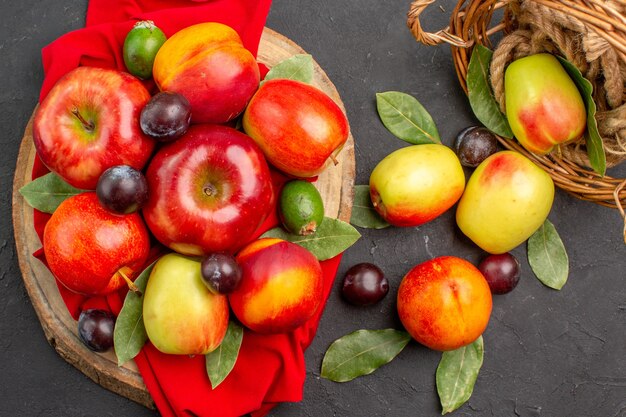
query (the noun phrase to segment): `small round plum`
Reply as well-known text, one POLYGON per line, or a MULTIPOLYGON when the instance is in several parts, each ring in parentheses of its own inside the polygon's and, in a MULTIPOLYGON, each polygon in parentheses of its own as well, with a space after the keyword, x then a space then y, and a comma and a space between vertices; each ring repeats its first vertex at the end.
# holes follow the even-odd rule
POLYGON ((78 321, 78 333, 81 340, 89 349, 98 352, 104 352, 113 347, 113 337, 115 322, 115 317, 108 311, 97 309, 89 309, 81 312, 78 321))
POLYGON ((477 126, 472 126, 462 130, 457 136, 454 146, 455 151, 462 165, 468 167, 475 168, 486 158, 497 151, 497 140, 494 134, 486 128, 477 126))
POLYGON ((490 255, 483 259, 479 265, 479 269, 486 279, 493 294, 504 294, 513 290, 518 284, 520 277, 520 265, 518 260, 511 254, 507 252, 502 254, 494 255, 490 255))
POLYGON ((342 295, 348 302, 354 305, 361 306, 371 305, 376 303, 383 299, 387 294, 389 290, 389 283, 382 270, 374 264, 368 263, 360 263, 353 266, 346 272, 342 287, 342 295))
POLYGON ((201 263, 201 271, 203 281, 210 291, 216 294, 229 294, 238 288, 242 279, 242 272, 240 267, 233 256, 225 253, 213 253, 204 257, 201 263))
POLYGON ((189 102, 183 95, 172 92, 162 91, 153 96, 143 109, 140 116, 140 125, 143 132, 147 135, 159 141, 166 142, 175 140, 182 136, 188 130, 191 120, 191 107, 189 102))
POLYGON ((96 188, 96 192, 98 200, 103 207, 109 211, 116 214, 128 214, 136 212, 147 202, 148 196, 148 189, 147 180, 141 172, 128 165, 119 165, 107 169, 99 178, 96 188))

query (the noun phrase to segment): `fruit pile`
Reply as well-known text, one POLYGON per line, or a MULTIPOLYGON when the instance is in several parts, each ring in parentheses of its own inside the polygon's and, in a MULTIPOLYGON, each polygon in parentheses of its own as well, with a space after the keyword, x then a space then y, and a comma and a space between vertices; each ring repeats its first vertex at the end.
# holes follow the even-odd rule
MULTIPOLYGON (((288 236, 315 236, 323 225, 328 228, 342 222, 324 217, 323 199, 311 181, 334 161, 349 136, 347 117, 331 98, 304 80, 282 78, 278 71, 270 72, 262 83, 259 65, 232 28, 218 23, 202 23, 185 28, 168 37, 150 21, 141 21, 130 30, 123 45, 123 56, 127 72, 93 67, 77 67, 58 81, 41 103, 34 116, 33 137, 38 157, 71 194, 53 209, 43 234, 43 246, 48 266, 59 283, 74 292, 88 296, 99 296, 130 288, 127 297, 141 302, 141 321, 148 339, 161 353, 204 356, 217 349, 230 331, 237 331, 229 317, 232 310, 238 322, 254 332, 265 334, 286 333, 302 325, 320 309, 323 301, 323 277, 320 261, 340 253, 346 245, 322 256, 304 246, 276 237, 259 237, 275 209, 288 236)), ((108 311, 90 309, 83 311, 78 321, 79 337, 92 351, 109 350, 125 334, 108 311)), ((126 352, 117 352, 120 363, 133 357, 126 352)), ((131 313, 123 308, 116 320, 131 313)))

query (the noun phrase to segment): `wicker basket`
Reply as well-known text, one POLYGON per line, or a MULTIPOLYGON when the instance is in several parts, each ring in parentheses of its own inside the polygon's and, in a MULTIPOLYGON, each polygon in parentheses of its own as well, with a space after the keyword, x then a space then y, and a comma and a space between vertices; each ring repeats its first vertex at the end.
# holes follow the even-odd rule
MULTIPOLYGON (((503 103, 497 95, 503 93, 503 86, 493 72, 496 60, 513 59, 532 53, 546 51, 562 55, 579 68, 594 86, 594 101, 599 109, 595 117, 600 123, 607 114, 614 116, 613 125, 620 125, 613 131, 601 132, 607 156, 607 166, 614 166, 626 159, 626 96, 624 87, 626 79, 626 0, 460 0, 452 12, 449 27, 434 33, 424 31, 419 21, 420 13, 436 0, 417 0, 411 4, 407 24, 418 41, 427 45, 436 45, 444 42, 451 45, 454 63, 461 86, 467 94, 466 78, 473 45, 478 43, 493 49, 495 36, 501 37, 493 56, 491 72, 492 89, 503 109, 503 103), (610 78, 604 64, 618 69, 610 78), (494 15, 501 16, 498 22, 491 22, 494 15)), ((498 138, 504 147, 518 151, 528 157, 550 174, 557 186, 578 198, 619 209, 623 217, 626 204, 626 179, 598 175, 589 167, 583 142, 560 147, 557 151, 545 156, 540 156, 530 153, 513 140, 498 138)))

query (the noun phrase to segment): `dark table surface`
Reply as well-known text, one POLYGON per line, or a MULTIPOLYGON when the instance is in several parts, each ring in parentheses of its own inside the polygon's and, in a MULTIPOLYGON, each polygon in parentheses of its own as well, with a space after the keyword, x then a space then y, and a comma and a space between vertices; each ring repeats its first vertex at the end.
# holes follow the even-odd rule
MULTIPOLYGON (((622 221, 617 211, 577 200, 559 190, 549 218, 559 230, 570 257, 570 279, 561 291, 550 290, 535 279, 527 262, 525 244, 513 250, 523 268, 520 284, 511 294, 495 297, 491 321, 484 335, 485 358, 472 398, 455 413, 460 416, 626 416, 626 247, 622 238, 622 221)), ((84 24, 86 0, 0 1, 0 46, 2 151, 0 155, 0 234, 0 416, 154 416, 159 414, 103 389, 64 361, 46 341, 23 284, 17 262, 11 219, 11 191, 16 158, 24 127, 36 103, 43 76, 39 50, 59 36, 84 24)), ((266 25, 297 42, 323 66, 343 97, 356 143, 356 184, 367 184, 371 170, 386 154, 405 145, 387 132, 377 117, 374 93, 396 89, 413 95, 430 111, 446 144, 450 144, 459 129, 475 122, 455 75, 448 47, 426 47, 416 43, 404 24, 409 0, 377 0, 311 1, 275 0, 266 25)), ((456 255, 477 263, 484 254, 456 231, 452 210, 436 220, 418 228, 361 230, 363 237, 343 256, 339 277, 355 262, 374 262, 384 270, 393 287, 387 299, 369 308, 352 307, 341 301, 337 278, 314 342, 306 353, 307 373, 303 402, 277 406, 271 416, 435 416, 441 413, 433 377, 441 354, 412 343, 392 362, 371 375, 341 385, 320 378, 319 371, 324 352, 333 340, 357 329, 400 327, 395 310, 395 292, 403 275, 415 264, 439 255, 456 255)), ((444 27, 454 2, 443 1, 431 7, 425 22, 428 29, 444 27)), ((626 176, 623 165, 610 174, 626 176)))

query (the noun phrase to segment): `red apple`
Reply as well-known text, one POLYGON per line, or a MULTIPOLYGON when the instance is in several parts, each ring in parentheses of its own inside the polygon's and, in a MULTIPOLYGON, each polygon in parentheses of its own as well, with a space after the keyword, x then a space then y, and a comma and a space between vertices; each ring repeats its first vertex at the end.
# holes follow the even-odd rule
POLYGON ((146 173, 150 195, 143 212, 147 225, 159 241, 179 253, 190 255, 199 255, 222 251, 233 252, 246 243, 272 210, 274 198, 269 168, 258 146, 246 135, 229 127, 213 125, 193 125, 182 138, 161 148, 152 159, 146 173))
POLYGON ((142 169, 153 151, 154 141, 141 132, 139 121, 140 112, 150 98, 150 94, 139 80, 129 74, 114 70, 89 67, 78 67, 65 75, 54 86, 38 108, 33 123, 33 137, 36 150, 43 163, 74 187, 91 190, 95 189, 100 174, 110 167, 117 165, 129 165, 138 170, 142 169))
POLYGON ((340 151, 348 138, 349 130, 347 118, 339 106, 322 91, 310 85, 287 79, 273 79, 263 83, 250 102, 244 114, 243 121, 244 131, 258 143, 269 162, 285 173, 298 177, 312 177, 323 171, 326 166, 340 151))
POLYGON ((264 238, 252 242, 238 253, 236 259, 241 267, 243 276, 240 286, 228 296, 234 314, 245 326, 258 333, 271 334, 288 332, 302 325, 314 315, 322 303, 323 295, 323 279, 321 267, 316 257, 307 250, 297 244, 273 238, 264 238))
POLYGON ((149 234, 139 214, 135 213, 122 216, 110 213, 100 205, 95 192, 87 192, 67 198, 53 213, 44 230, 44 250, 49 268, 56 278, 66 287, 74 292, 90 295, 102 295, 116 290, 127 284, 127 278, 132 280, 139 274, 148 256, 150 248, 149 234))

